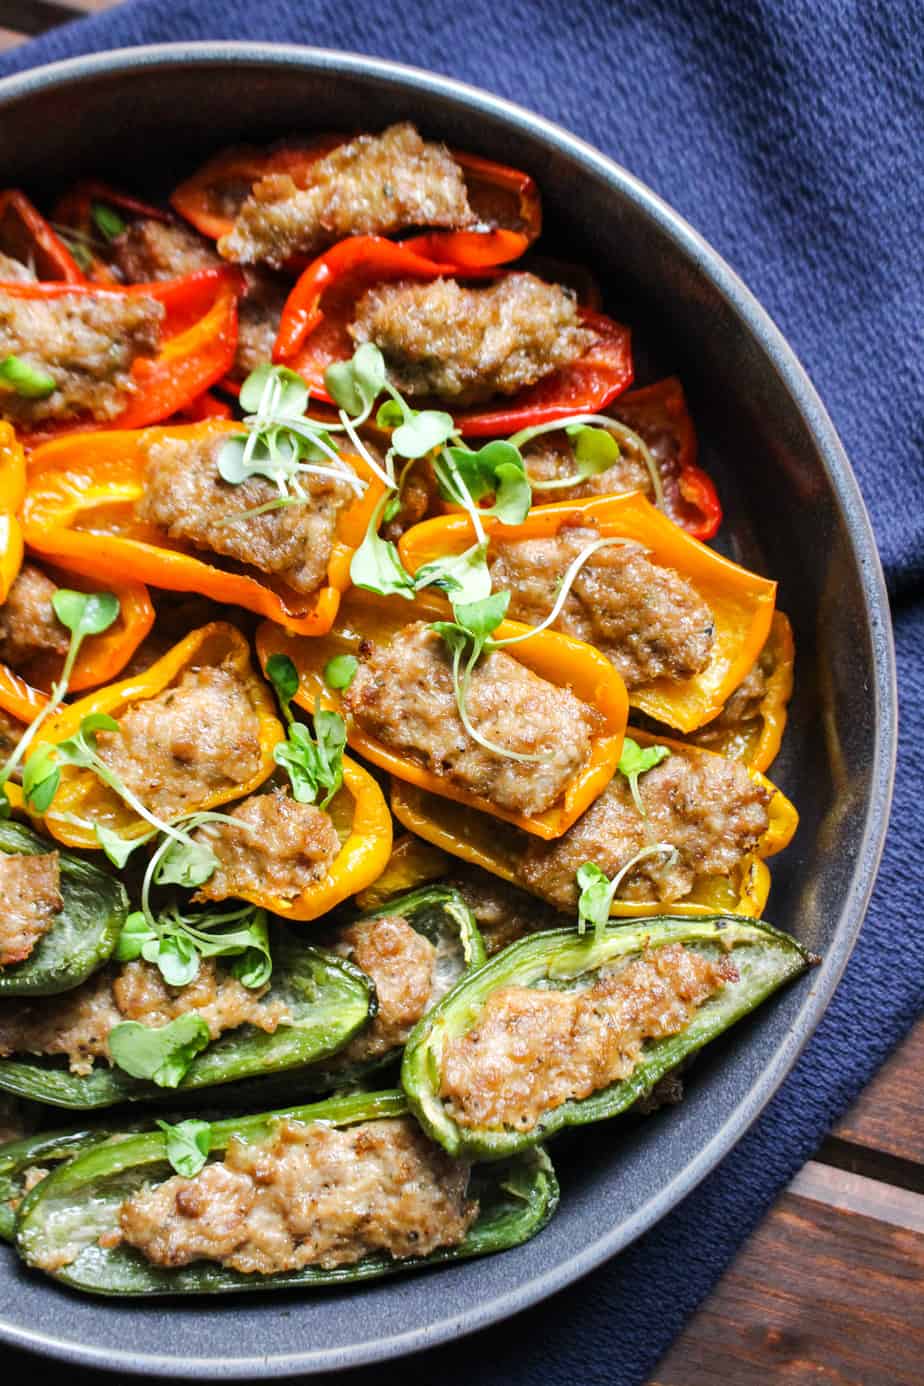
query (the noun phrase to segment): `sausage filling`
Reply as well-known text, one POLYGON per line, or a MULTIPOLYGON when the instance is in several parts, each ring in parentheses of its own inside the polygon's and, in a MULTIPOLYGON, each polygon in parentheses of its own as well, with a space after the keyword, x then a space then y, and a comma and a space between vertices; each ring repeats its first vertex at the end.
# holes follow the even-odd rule
POLYGON ((280 269, 293 255, 314 255, 338 241, 357 234, 389 235, 408 227, 418 226, 459 228, 474 223, 461 170, 442 145, 423 141, 413 125, 406 123, 390 126, 381 135, 362 135, 335 148, 307 169, 301 188, 289 174, 271 174, 256 184, 240 209, 233 230, 217 243, 221 255, 244 264, 265 263, 280 269))
POLYGON ((278 489, 268 479, 255 477, 236 485, 225 482, 218 473, 217 458, 224 439, 166 436, 149 442, 143 494, 136 506, 137 519, 165 531, 171 539, 187 541, 196 548, 227 557, 279 578, 298 594, 311 595, 325 582, 340 513, 355 496, 349 485, 333 478, 306 474, 299 481, 310 498, 307 502, 284 506, 239 521, 233 518, 278 499, 278 489))
POLYGON ((23 961, 31 955, 36 945, 52 926, 63 905, 60 889, 59 854, 55 851, 41 854, 0 854, 0 968, 23 961))
POLYGON ((348 1129, 284 1120, 268 1143, 253 1146, 233 1138, 224 1160, 210 1163, 194 1178, 173 1177, 126 1200, 119 1209, 120 1238, 158 1266, 177 1267, 199 1260, 214 1261, 242 1273, 269 1275, 314 1266, 327 1269, 354 1264, 372 1255, 403 1259, 427 1255, 441 1247, 459 1246, 478 1214, 478 1204, 467 1198, 469 1166, 452 1161, 423 1135, 410 1119, 371 1121, 348 1129))
POLYGON ((97 741, 100 756, 148 808, 162 817, 172 817, 195 810, 208 800, 250 780, 258 771, 261 757, 259 720, 248 695, 247 686, 231 664, 185 671, 177 683, 152 698, 134 704, 120 719, 120 732, 99 731, 97 741))
POLYGON ((0 608, 0 662, 20 671, 37 657, 46 653, 64 658, 69 648, 69 633, 53 611, 52 599, 59 588, 37 565, 25 562, 12 585, 5 602, 0 608))
MULTIPOLYGON (((673 570, 650 561, 638 545, 611 545, 599 550, 579 569, 555 628, 587 642, 607 655, 630 690, 662 678, 680 682, 700 672, 708 665, 715 637, 713 615, 691 584, 673 570)), ((555 537, 496 543, 491 567, 494 589, 512 591, 508 615, 531 625, 538 625, 552 610, 561 581, 570 563, 600 535, 592 528, 562 527, 555 537)))
POLYGON ((206 842, 218 859, 218 868, 193 898, 197 901, 219 901, 238 896, 248 896, 257 891, 285 900, 293 900, 323 878, 340 850, 340 840, 329 815, 313 805, 298 803, 283 790, 251 796, 232 810, 230 816, 241 826, 237 828, 228 823, 211 823, 193 833, 194 840, 206 842))
POLYGON ((568 1101, 579 1100, 631 1075, 642 1057, 645 1044, 685 1030, 699 1007, 727 982, 737 980, 737 971, 727 959, 714 961, 678 943, 647 950, 643 956, 616 969, 603 969, 591 986, 573 991, 509 986, 491 992, 474 1027, 443 1046, 440 1094, 455 1122, 468 1128, 531 1130, 544 1115, 568 1101))
POLYGON ((449 986, 439 986, 437 978, 437 948, 401 917, 383 917, 360 921, 340 931, 333 950, 348 958, 374 981, 379 1010, 369 1025, 336 1056, 335 1065, 360 1063, 381 1056, 404 1044, 415 1024, 449 986))
POLYGON ((113 1027, 129 1019, 156 1029, 191 1011, 205 1020, 213 1040, 226 1031, 248 1023, 270 1034, 290 1018, 284 1001, 262 1002, 268 988, 249 989, 210 959, 200 959, 198 976, 185 987, 173 988, 164 981, 155 965, 138 960, 99 973, 72 991, 36 1002, 0 1001, 0 1057, 23 1053, 67 1056, 71 1073, 89 1075, 96 1059, 110 1060, 108 1037, 113 1027))
POLYGON ((574 876, 581 865, 592 861, 611 878, 640 850, 654 841, 673 844, 677 858, 650 857, 637 864, 620 885, 618 898, 631 901, 674 901, 689 895, 699 877, 728 876, 746 855, 754 851, 768 826, 770 793, 750 777, 743 765, 722 757, 691 750, 674 753, 643 775, 639 783, 647 821, 637 811, 626 778, 617 774, 604 792, 561 838, 547 843, 530 838, 518 868, 524 885, 562 910, 575 910, 579 895, 574 876))
POLYGON ((44 398, 29 398, 5 388, 0 396, 0 416, 13 422, 32 425, 64 421, 86 416, 101 422, 110 422, 124 411, 137 389, 130 370, 137 359, 153 357, 157 353, 165 310, 159 302, 146 296, 63 294, 55 298, 27 299, 5 294, 0 287, 0 360, 12 354, 54 382, 54 389, 44 398))
POLYGON ((589 758, 595 713, 567 690, 545 681, 501 650, 484 655, 473 672, 466 700, 470 723, 488 740, 516 754, 542 756, 538 763, 515 760, 481 746, 466 731, 458 711, 449 657, 441 636, 420 621, 404 628, 364 659, 342 701, 347 712, 365 730, 457 788, 478 795, 507 810, 532 816, 550 808, 589 758))
POLYGON ((222 263, 207 241, 193 230, 179 223, 162 221, 152 218, 136 219, 112 241, 111 250, 114 264, 124 283, 137 284, 185 277, 199 270, 214 268, 222 263))
POLYGON ((512 395, 582 356, 594 342, 593 334, 581 327, 574 294, 558 285, 549 284, 526 272, 508 273, 487 287, 467 288, 448 278, 423 283, 405 282, 380 284, 368 290, 358 301, 350 333, 356 343, 371 341, 382 350, 393 383, 410 396, 432 395, 457 405, 480 403, 496 395, 512 395))

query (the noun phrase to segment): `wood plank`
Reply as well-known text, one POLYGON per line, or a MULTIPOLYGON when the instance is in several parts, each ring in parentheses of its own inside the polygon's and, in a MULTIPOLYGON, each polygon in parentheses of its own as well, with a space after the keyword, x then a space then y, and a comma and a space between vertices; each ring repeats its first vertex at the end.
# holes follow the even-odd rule
POLYGON ((924 1019, 922 1019, 860 1096, 831 1134, 834 1139, 860 1149, 874 1150, 896 1159, 924 1166, 924 1019))
POLYGON ((924 1218, 924 1197, 838 1171, 829 1171, 812 1162, 794 1183, 814 1196, 788 1190, 746 1244, 731 1267, 659 1365, 649 1386, 748 1386, 771 1381, 778 1386, 919 1386, 924 1376, 924 1233, 895 1225, 896 1220, 924 1218), (851 1210, 851 1205, 875 1209, 877 1216, 851 1210))

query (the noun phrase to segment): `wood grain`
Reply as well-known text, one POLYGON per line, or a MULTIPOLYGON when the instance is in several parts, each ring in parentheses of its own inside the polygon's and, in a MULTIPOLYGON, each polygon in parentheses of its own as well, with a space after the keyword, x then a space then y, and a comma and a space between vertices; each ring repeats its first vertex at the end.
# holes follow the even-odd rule
POLYGON ((748 1242, 726 1274, 660 1364, 649 1386, 810 1386, 920 1386, 924 1377, 924 1234, 787 1191, 748 1242))
POLYGON ((924 1166, 924 1019, 922 1019, 901 1046, 864 1091, 832 1133, 834 1138, 857 1148, 881 1152, 896 1159, 924 1166))

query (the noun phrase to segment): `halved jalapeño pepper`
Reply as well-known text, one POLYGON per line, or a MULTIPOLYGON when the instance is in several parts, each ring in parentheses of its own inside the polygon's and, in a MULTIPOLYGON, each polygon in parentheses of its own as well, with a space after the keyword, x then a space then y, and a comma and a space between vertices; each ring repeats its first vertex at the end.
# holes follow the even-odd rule
MULTIPOLYGON (((22 960, 0 967, 0 998, 16 996, 49 996, 75 988, 108 959, 115 947, 128 910, 128 900, 123 886, 109 873, 69 852, 60 852, 57 859, 57 885, 51 884, 52 894, 59 893, 60 909, 55 910, 51 899, 50 925, 22 960)), ((15 856, 40 857, 53 852, 56 846, 17 822, 0 821, 0 853, 4 858, 15 856)), ((41 891, 34 891, 32 917, 46 895, 46 881, 41 891)), ((5 901, 4 912, 10 921, 10 901, 5 901)), ((3 940, 0 936, 0 957, 3 952, 3 940)))
POLYGON ((343 1050, 326 1063, 292 1076, 292 1084, 304 1092, 331 1090, 364 1080, 396 1059, 415 1023, 466 973, 484 964, 487 954, 473 915, 457 890, 438 885, 428 885, 386 901, 347 924, 321 934, 321 943, 348 959, 371 979, 377 994, 377 1010, 343 1050))
POLYGON ((454 1157, 501 1159, 528 1148, 566 1127, 598 1121, 622 1113, 672 1069, 749 1012, 785 982, 803 972, 813 959, 794 939, 766 925, 728 915, 695 920, 664 916, 635 927, 605 927, 597 936, 572 929, 550 930, 519 941, 463 980, 419 1024, 406 1046, 401 1083, 423 1128, 454 1157))
MULTIPOLYGON (((506 1162, 473 1169, 468 1176, 430 1146, 409 1121, 404 1096, 396 1091, 331 1099, 313 1105, 213 1123, 210 1129, 210 1162, 196 1179, 178 1181, 162 1192, 172 1173, 166 1158, 166 1136, 158 1131, 96 1146, 54 1172, 28 1195, 19 1210, 17 1248, 26 1262, 75 1289, 103 1295, 176 1295, 315 1287, 360 1281, 502 1251, 528 1240, 548 1222, 558 1202, 558 1185, 550 1162, 542 1150, 531 1150, 506 1162), (450 1229, 443 1220, 423 1232, 434 1247, 427 1255, 410 1255, 405 1246, 372 1246, 372 1234, 347 1212, 338 1215, 356 1258, 326 1267, 316 1260, 274 1273, 240 1270, 213 1258, 166 1266, 138 1247, 132 1211, 162 1196, 171 1200, 184 1187, 192 1198, 206 1198, 216 1158, 248 1163, 247 1149, 267 1147, 272 1161, 281 1140, 310 1160, 313 1142, 346 1147, 353 1127, 373 1152, 399 1144, 423 1170, 433 1204, 462 1203, 463 1213, 450 1229)), ((346 1158, 336 1172, 347 1191, 353 1164, 346 1158)), ((421 1197, 419 1186, 401 1193, 409 1205, 421 1197)), ((325 1230, 322 1222, 310 1235, 323 1240, 325 1230)), ((303 1186, 300 1201, 313 1197, 303 1186)))
POLYGON ((86 1125, 70 1131, 39 1132, 16 1141, 0 1145, 0 1240, 11 1242, 15 1238, 16 1213, 19 1203, 35 1184, 53 1168, 95 1145, 99 1145, 109 1134, 109 1129, 86 1125))
POLYGON ((165 1100, 175 1103, 187 1093, 245 1079, 269 1077, 324 1059, 344 1046, 376 1007, 370 980, 347 960, 304 943, 279 927, 272 938, 273 973, 269 989, 260 997, 261 1005, 284 1013, 276 1028, 269 1033, 248 1022, 227 1030, 196 1055, 178 1087, 164 1088, 132 1076, 101 1061, 87 1073, 73 1073, 57 1058, 19 1055, 0 1061, 0 1090, 58 1107, 89 1110, 124 1102, 165 1100))

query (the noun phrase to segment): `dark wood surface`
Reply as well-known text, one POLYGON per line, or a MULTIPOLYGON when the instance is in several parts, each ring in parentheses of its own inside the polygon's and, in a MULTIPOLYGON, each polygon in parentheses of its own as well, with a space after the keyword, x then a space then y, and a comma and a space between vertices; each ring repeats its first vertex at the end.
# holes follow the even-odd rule
MULTIPOLYGON (((657 1368, 649 1386, 810 1386, 924 1386, 924 1024, 922 1020, 774 1206, 657 1368)), ((108 8, 115 0, 0 0, 0 49, 7 49, 75 15, 108 8)))

